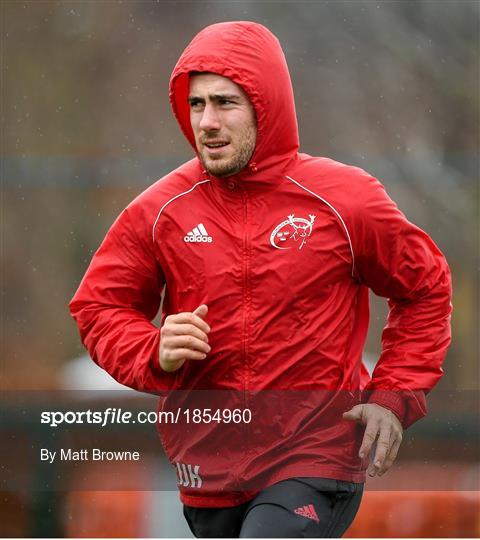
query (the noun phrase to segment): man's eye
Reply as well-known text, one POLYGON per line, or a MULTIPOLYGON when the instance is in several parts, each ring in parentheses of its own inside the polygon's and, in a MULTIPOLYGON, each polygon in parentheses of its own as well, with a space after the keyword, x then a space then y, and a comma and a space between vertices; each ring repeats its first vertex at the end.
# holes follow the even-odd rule
POLYGON ((190 102, 190 107, 193 108, 199 108, 200 104, 201 106, 201 101, 199 100, 193 100, 191 101, 190 102))

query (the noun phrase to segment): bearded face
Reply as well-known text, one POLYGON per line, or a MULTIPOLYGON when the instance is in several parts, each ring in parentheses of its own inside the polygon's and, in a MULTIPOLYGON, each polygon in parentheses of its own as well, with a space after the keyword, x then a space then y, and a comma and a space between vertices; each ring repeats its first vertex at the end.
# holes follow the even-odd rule
POLYGON ((255 149, 257 131, 255 111, 247 95, 241 87, 228 78, 207 72, 191 76, 189 98, 191 124, 198 153, 207 172, 218 177, 226 177, 240 172, 248 163, 255 149))

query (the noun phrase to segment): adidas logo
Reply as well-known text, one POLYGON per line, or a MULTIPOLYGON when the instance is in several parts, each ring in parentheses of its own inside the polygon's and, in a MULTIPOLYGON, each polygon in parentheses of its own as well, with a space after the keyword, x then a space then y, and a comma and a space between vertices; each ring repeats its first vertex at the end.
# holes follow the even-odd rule
POLYGON ((201 222, 191 231, 187 233, 184 237, 184 241, 188 243, 213 243, 213 237, 209 236, 205 227, 201 222))
POLYGON ((294 510, 294 513, 303 517, 314 520, 317 523, 321 522, 320 521, 317 514, 313 504, 309 504, 302 507, 300 507, 294 510))

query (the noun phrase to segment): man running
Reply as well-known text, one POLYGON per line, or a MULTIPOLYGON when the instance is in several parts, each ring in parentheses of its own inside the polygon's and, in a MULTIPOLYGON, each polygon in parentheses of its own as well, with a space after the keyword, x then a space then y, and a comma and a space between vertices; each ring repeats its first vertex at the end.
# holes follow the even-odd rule
POLYGON ((366 472, 381 475, 394 463, 405 429, 425 414, 425 395, 442 375, 441 365, 450 340, 450 275, 445 259, 428 235, 406 220, 378 181, 362 170, 327 159, 299 153, 299 140, 291 80, 280 44, 267 28, 252 22, 233 22, 211 25, 198 34, 183 52, 171 76, 170 97, 175 117, 197 156, 152 185, 124 210, 105 237, 70 305, 90 356, 122 384, 161 395, 161 410, 182 410, 182 424, 160 426, 160 434, 167 455, 175 467, 186 519, 196 537, 339 537, 346 531, 359 506, 366 472), (362 364, 362 350, 368 330, 368 289, 389 299, 390 312, 382 341, 382 352, 370 380, 362 364), (158 312, 162 290, 165 294, 160 330, 150 322, 158 312), (289 240, 293 228, 300 235, 299 242, 289 240))

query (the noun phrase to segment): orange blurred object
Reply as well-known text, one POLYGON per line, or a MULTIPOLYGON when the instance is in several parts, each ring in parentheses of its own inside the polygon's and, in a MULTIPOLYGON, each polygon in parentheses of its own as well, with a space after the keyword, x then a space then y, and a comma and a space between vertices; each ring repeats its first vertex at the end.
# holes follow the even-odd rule
POLYGON ((121 464, 121 468, 116 464, 104 463, 95 467, 90 464, 86 467, 79 470, 77 475, 73 482, 75 490, 68 493, 65 502, 63 522, 66 537, 138 538, 146 535, 148 524, 144 514, 151 494, 147 491, 136 491, 131 488, 143 483, 147 490, 149 485, 145 469, 140 465, 134 462, 121 464), (109 485, 111 491, 95 491, 93 486, 109 485))
POLYGON ((65 532, 66 537, 77 537, 136 538, 145 536, 145 527, 143 516, 145 505, 145 497, 149 495, 149 492, 127 491, 76 491, 69 494, 64 520, 65 532))
POLYGON ((365 537, 407 538, 414 537, 478 537, 480 532, 480 495, 478 491, 367 491, 364 495, 360 509, 351 527, 345 535, 346 538, 365 537))

